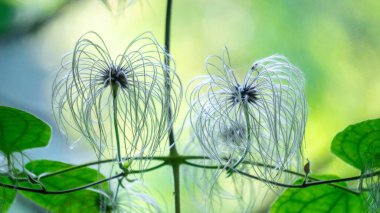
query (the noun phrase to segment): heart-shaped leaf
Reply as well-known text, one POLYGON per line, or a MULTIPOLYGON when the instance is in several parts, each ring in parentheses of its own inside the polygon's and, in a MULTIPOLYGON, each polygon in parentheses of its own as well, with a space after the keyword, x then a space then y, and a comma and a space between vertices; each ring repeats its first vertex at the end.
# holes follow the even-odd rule
POLYGON ((380 166, 380 161, 375 161, 374 159, 380 159, 380 119, 374 119, 365 121, 355 124, 349 126, 341 132, 336 135, 332 141, 331 150, 334 154, 349 164, 363 171, 369 166, 378 167, 380 166))
POLYGON ((2 106, 0 106, 0 151, 4 153, 5 155, 9 155, 14 152, 20 152, 27 149, 46 146, 48 144, 51 134, 51 130, 49 126, 38 118, 26 112, 13 108, 2 106))

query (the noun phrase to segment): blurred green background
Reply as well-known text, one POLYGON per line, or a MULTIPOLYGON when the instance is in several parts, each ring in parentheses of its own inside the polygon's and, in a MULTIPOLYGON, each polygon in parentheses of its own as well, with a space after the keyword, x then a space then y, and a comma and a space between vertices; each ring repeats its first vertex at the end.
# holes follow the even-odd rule
MULTIPOLYGON (((305 156, 311 160, 312 172, 334 174, 341 176, 357 175, 357 171, 333 156, 330 152, 330 143, 335 134, 350 124, 380 116, 380 1, 366 0, 309 1, 295 0, 280 1, 270 0, 174 0, 172 23, 172 33, 171 50, 177 66, 177 71, 185 87, 192 77, 204 73, 204 60, 210 54, 221 54, 225 45, 228 47, 234 69, 242 74, 249 69, 254 60, 277 53, 285 55, 294 64, 304 71, 306 78, 306 89, 309 106, 309 113, 305 141, 305 156)), ((118 1, 110 1, 113 10, 108 9, 100 0, 67 1, 63 0, 0 0, 0 104, 19 108, 30 112, 40 117, 52 126, 54 135, 48 148, 28 151, 27 154, 33 159, 45 158, 73 163, 86 162, 95 158, 88 144, 81 144, 72 149, 65 143, 59 134, 52 117, 51 104, 51 92, 52 82, 60 66, 61 58, 64 54, 72 50, 77 39, 86 32, 92 30, 98 32, 106 42, 111 52, 116 55, 135 37, 145 31, 152 31, 163 44, 165 12, 166 4, 164 0, 137 0, 126 8, 118 7, 118 1)), ((171 175, 168 169, 161 172, 155 172, 145 178, 159 200, 166 200, 166 204, 162 204, 166 211, 172 212, 172 200, 171 175)), ((38 212, 43 211, 19 196, 9 212, 38 212)), ((189 195, 183 190, 184 212, 196 212, 196 206, 189 195)), ((273 197, 267 197, 263 202, 258 202, 257 212, 267 212, 273 197)), ((181 111, 183 116, 187 111, 187 102, 183 101, 181 111)), ((184 143, 188 139, 182 138, 178 143, 184 143)), ((182 121, 177 121, 179 127, 182 121)))

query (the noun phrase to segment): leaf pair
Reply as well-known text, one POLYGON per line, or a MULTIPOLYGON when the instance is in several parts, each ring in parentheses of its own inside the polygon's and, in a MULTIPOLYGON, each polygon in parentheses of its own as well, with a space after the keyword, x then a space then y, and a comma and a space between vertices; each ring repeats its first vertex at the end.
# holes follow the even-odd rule
MULTIPOLYGON (((0 106, 0 152, 6 156, 11 168, 13 153, 20 152, 28 149, 47 146, 49 142, 51 134, 51 130, 48 125, 36 117, 30 114, 20 110, 8 107, 0 106)), ((86 212, 95 212, 99 211, 101 197, 99 193, 88 190, 81 190, 74 192, 65 194, 53 195, 48 195, 22 191, 20 193, 42 207, 50 211, 57 212, 81 212, 82 210, 86 212)), ((47 176, 39 181, 49 191, 58 191, 65 190, 89 184, 104 178, 104 176, 94 169, 86 168, 80 168, 73 171, 67 172, 52 176, 47 176)), ((25 169, 38 177, 39 175, 49 173, 60 171, 72 167, 71 165, 55 161, 43 160, 30 161, 25 165, 25 169)), ((0 187, 0 212, 6 212, 10 207, 16 196, 16 190, 3 187, 0 187)), ((41 185, 29 183, 32 181, 15 181, 7 174, 0 174, 0 183, 9 185, 13 185, 37 189, 41 189, 41 185)), ((100 186, 103 191, 108 191, 108 184, 105 183, 100 186)))

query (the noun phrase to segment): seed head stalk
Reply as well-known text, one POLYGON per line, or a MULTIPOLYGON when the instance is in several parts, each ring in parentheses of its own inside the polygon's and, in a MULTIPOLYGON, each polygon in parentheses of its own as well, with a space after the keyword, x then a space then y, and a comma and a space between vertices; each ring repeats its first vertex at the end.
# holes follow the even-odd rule
POLYGON ((117 115, 117 99, 118 85, 116 84, 112 86, 113 104, 113 117, 115 133, 117 148, 117 159, 120 169, 124 171, 124 167, 123 166, 121 152, 119 134, 118 130, 117 115))

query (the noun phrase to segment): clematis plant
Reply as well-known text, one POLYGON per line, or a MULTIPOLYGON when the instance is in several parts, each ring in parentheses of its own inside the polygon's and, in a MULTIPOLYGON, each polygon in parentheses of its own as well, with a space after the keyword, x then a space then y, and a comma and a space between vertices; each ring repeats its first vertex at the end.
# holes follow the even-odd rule
MULTIPOLYGON (((101 36, 95 32, 89 32, 80 37, 71 52, 63 57, 60 69, 53 84, 52 105, 54 116, 59 128, 73 144, 80 140, 91 144, 97 156, 95 161, 77 165, 50 160, 30 160, 23 150, 47 146, 51 135, 51 127, 31 114, 13 108, 0 106, 0 212, 7 211, 18 193, 50 212, 182 212, 184 202, 190 202, 181 198, 182 180, 190 191, 200 212, 253 212, 259 195, 267 194, 256 183, 262 183, 278 196, 271 208, 271 212, 379 212, 380 172, 379 168, 380 144, 380 119, 369 120, 348 126, 333 139, 331 151, 344 161, 360 171, 359 175, 342 178, 326 174, 314 175, 309 159, 304 166, 303 142, 308 112, 308 107, 305 95, 305 79, 302 71, 284 56, 277 54, 254 61, 243 73, 233 67, 226 47, 221 56, 210 55, 206 60, 205 67, 207 74, 193 79, 186 91, 189 108, 184 120, 177 119, 182 97, 182 83, 176 71, 175 61, 170 52, 170 25, 173 0, 167 0, 164 45, 160 45, 151 32, 146 32, 132 39, 121 54, 113 56, 101 36), (172 210, 156 201, 143 177, 147 173, 160 169, 167 165, 172 169, 174 206, 172 210), (175 131, 175 121, 191 133, 185 150, 177 150, 180 131, 175 131), (358 186, 346 183, 357 180, 358 186), (79 137, 73 139, 73 130, 79 137)), ((102 0, 109 8, 116 3, 116 9, 134 1, 119 0, 113 1, 102 0)))

